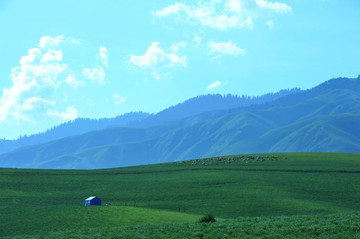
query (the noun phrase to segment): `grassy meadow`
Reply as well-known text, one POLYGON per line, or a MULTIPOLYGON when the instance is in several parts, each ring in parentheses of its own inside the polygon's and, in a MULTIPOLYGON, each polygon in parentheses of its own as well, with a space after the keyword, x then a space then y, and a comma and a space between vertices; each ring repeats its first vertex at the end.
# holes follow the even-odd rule
POLYGON ((360 205, 360 154, 324 153, 283 153, 270 155, 271 154, 251 155, 230 156, 153 165, 96 170, 58 170, 0 169, 0 236, 17 236, 22 237, 26 234, 36 237, 49 236, 53 238, 67 238, 71 235, 79 235, 72 238, 89 237, 111 232, 112 238, 126 238, 137 233, 139 239, 147 231, 153 231, 165 238, 197 238, 223 235, 223 238, 235 238, 239 236, 257 237, 259 228, 265 233, 273 232, 273 239, 278 235, 289 235, 290 230, 304 236, 328 235, 332 230, 349 231, 351 238, 359 233, 360 205), (84 199, 94 195, 98 196, 104 203, 112 203, 111 207, 84 207, 84 199), (200 217, 211 212, 219 221, 211 224, 196 223, 200 217), (248 226, 248 221, 258 220, 262 226, 248 226), (170 231, 174 233, 163 236, 170 231), (309 223, 312 219, 318 222, 309 223))
POLYGON ((22 235, 11 237, 4 237, 15 239, 39 239, 52 238, 61 239, 84 238, 93 239, 97 238, 132 239, 144 239, 175 238, 179 239, 188 238, 205 238, 209 239, 220 238, 243 238, 247 239, 258 238, 273 238, 271 239, 286 238, 290 239, 297 238, 320 238, 329 239, 360 238, 360 213, 356 212, 352 213, 324 215, 308 215, 288 216, 266 217, 240 217, 236 219, 228 219, 219 221, 215 223, 176 223, 154 224, 145 224, 132 226, 104 227, 81 229, 70 229, 62 231, 49 232, 44 235, 22 235))

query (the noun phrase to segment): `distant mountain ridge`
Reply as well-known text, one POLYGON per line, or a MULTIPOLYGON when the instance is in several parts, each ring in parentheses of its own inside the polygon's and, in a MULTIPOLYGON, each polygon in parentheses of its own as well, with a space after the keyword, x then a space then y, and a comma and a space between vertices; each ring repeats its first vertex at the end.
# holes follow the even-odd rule
POLYGON ((360 77, 357 78, 340 78, 327 81, 314 88, 283 96, 277 99, 260 104, 256 104, 233 108, 208 111, 184 118, 168 120, 164 116, 162 122, 154 126, 142 127, 118 127, 95 131, 42 144, 20 148, 14 151, 0 155, 0 167, 57 168, 101 168, 138 165, 231 154, 271 152, 288 152, 292 151, 301 152, 345 152, 360 153, 360 77))
POLYGON ((259 96, 252 96, 254 97, 243 95, 242 96, 227 94, 228 95, 213 94, 203 95, 192 98, 176 105, 168 108, 156 114, 152 115, 137 122, 131 122, 128 126, 143 127, 147 127, 157 125, 164 122, 187 117, 205 112, 217 110, 226 110, 240 107, 244 107, 253 105, 257 105, 273 101, 282 97, 300 92, 300 88, 294 88, 292 89, 284 89, 279 91, 275 93, 269 93, 259 96))
POLYGON ((338 114, 330 116, 319 116, 269 131, 264 135, 254 140, 247 140, 233 144, 218 153, 221 154, 233 154, 239 151, 246 153, 249 152, 257 152, 261 153, 272 152, 302 152, 305 147, 310 152, 345 152, 360 153, 360 111, 359 113, 347 114, 338 114))
POLYGON ((48 142, 69 136, 83 134, 91 131, 104 129, 109 127, 122 126, 134 121, 140 120, 149 116, 150 114, 142 112, 132 112, 112 118, 92 119, 80 118, 61 124, 46 131, 42 133, 37 134, 28 136, 23 136, 16 140, 8 140, 0 139, 0 154, 5 153, 20 147, 42 143, 48 142))
POLYGON ((0 154, 12 151, 18 148, 26 146, 49 142, 55 140, 71 136, 83 134, 92 131, 105 129, 111 127, 137 127, 135 128, 153 126, 170 120, 182 118, 208 111, 227 109, 243 106, 247 106, 271 101, 289 94, 293 94, 299 92, 300 88, 296 88, 292 89, 282 90, 276 93, 269 93, 258 97, 242 96, 233 95, 229 94, 225 96, 218 94, 214 94, 204 95, 192 98, 186 101, 170 107, 156 114, 152 114, 141 112, 132 112, 112 118, 93 119, 79 118, 73 121, 67 122, 52 128, 42 133, 28 136, 23 136, 16 140, 6 140, 0 139, 0 154))

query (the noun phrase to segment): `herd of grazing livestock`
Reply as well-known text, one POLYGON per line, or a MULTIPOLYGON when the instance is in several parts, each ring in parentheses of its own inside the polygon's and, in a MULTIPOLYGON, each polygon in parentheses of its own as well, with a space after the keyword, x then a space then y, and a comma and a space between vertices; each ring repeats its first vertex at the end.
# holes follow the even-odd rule
POLYGON ((239 163, 258 162, 271 161, 275 161, 279 159, 279 157, 274 155, 265 155, 259 156, 247 155, 244 155, 240 156, 236 156, 218 157, 214 158, 198 159, 176 162, 179 164, 184 164, 194 166, 200 166, 215 165, 228 164, 239 163))

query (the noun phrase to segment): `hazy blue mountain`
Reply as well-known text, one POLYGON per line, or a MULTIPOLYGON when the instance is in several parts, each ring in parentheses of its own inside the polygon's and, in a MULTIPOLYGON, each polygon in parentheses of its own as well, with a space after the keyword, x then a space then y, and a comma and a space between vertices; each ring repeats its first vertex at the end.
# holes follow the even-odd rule
POLYGON ((359 113, 355 113, 326 116, 319 116, 298 122, 272 130, 259 138, 241 141, 220 150, 217 154, 233 154, 240 151, 244 153, 252 153, 256 152, 260 153, 275 152, 345 152, 360 153, 360 111, 359 113))
POLYGON ((19 139, 15 140, 10 140, 0 139, 0 154, 5 153, 20 147, 37 144, 43 143, 51 141, 70 136, 77 135, 96 130, 99 130, 111 127, 119 126, 123 126, 129 123, 134 121, 141 120, 149 116, 150 114, 142 112, 132 112, 112 118, 94 119, 79 118, 72 121, 67 122, 41 133, 33 135, 20 137, 19 139))
MULTIPOLYGON (((60 156, 52 160, 46 161, 36 165, 36 167, 43 168, 56 168, 60 165, 70 168, 82 167, 89 168, 115 167, 157 163, 178 160, 234 154, 245 153, 297 152, 347 152, 360 153, 360 141, 358 136, 360 117, 359 115, 344 115, 342 116, 335 116, 333 119, 326 119, 327 117, 320 116, 313 126, 310 119, 297 125, 293 125, 284 129, 275 130, 263 137, 241 141, 236 144, 227 145, 223 135, 219 132, 214 134, 219 139, 207 139, 198 141, 199 138, 188 132, 186 136, 182 135, 180 138, 172 137, 162 137, 144 142, 130 143, 102 146, 81 151, 75 154, 60 156), (354 131, 347 132, 345 124, 335 125, 332 122, 334 118, 338 120, 348 120, 356 122, 354 131), (296 126, 302 127, 298 130, 296 126)), ((227 143, 236 140, 236 134, 233 134, 227 143)), ((247 135, 239 130, 239 135, 247 135)), ((175 133, 173 136, 181 136, 175 133)))
POLYGON ((178 104, 170 107, 156 114, 150 116, 139 121, 130 123, 129 126, 140 127, 147 127, 157 125, 169 121, 183 118, 199 114, 205 112, 217 110, 225 110, 229 109, 249 106, 262 104, 267 102, 271 102, 282 97, 300 92, 300 88, 295 88, 291 89, 281 90, 275 93, 270 93, 263 95, 255 97, 246 96, 246 95, 241 96, 228 94, 229 95, 212 94, 195 97, 178 104))
MULTIPOLYGON (((259 136, 270 129, 268 123, 248 113, 243 113, 241 117, 233 118, 232 114, 185 127, 177 128, 175 124, 169 124, 165 127, 158 126, 144 129, 136 129, 116 128, 92 132, 82 135, 70 137, 47 143, 22 148, 0 156, 0 166, 15 167, 20 164, 24 167, 49 168, 59 168, 59 166, 67 168, 91 168, 124 166, 169 161, 166 159, 185 159, 190 154, 194 156, 200 156, 205 154, 211 149, 213 144, 225 137, 229 138, 228 142, 222 142, 222 146, 240 139, 248 139, 251 132, 253 138, 259 136), (122 158, 127 160, 118 160, 122 158)), ((189 123, 192 119, 187 119, 189 123)))
POLYGON ((195 97, 184 102, 168 108, 156 114, 150 114, 142 112, 131 112, 114 118, 92 119, 80 118, 70 122, 64 123, 42 133, 28 136, 23 136, 16 140, 0 140, 0 154, 12 151, 18 148, 47 142, 67 137, 86 133, 91 131, 104 129, 117 126, 138 127, 147 127, 157 125, 171 120, 184 118, 193 115, 208 111, 228 109, 243 106, 247 106, 271 101, 287 95, 299 92, 299 88, 283 90, 276 93, 270 93, 257 97, 229 95, 224 96, 217 94, 212 94, 195 97))
POLYGON ((114 128, 96 131, 61 139, 43 144, 25 147, 0 156, 0 166, 7 167, 54 168, 99 168, 125 166, 154 163, 230 154, 265 152, 315 151, 320 152, 349 152, 360 153, 360 77, 354 79, 342 78, 330 80, 312 89, 291 94, 266 103, 235 108, 210 111, 179 119, 169 120, 152 127, 134 128, 114 128))

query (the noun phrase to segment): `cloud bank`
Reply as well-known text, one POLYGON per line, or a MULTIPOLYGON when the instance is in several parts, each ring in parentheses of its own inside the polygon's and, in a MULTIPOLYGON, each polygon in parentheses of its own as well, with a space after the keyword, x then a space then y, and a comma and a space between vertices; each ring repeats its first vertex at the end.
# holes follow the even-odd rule
MULTIPOLYGON (((72 40, 64 40, 63 34, 55 37, 47 36, 41 37, 37 46, 28 50, 26 55, 22 56, 19 61, 19 66, 12 67, 10 76, 12 83, 11 87, 3 89, 0 99, 0 123, 4 122, 25 121, 29 122, 48 119, 53 120, 59 119, 63 121, 72 120, 79 116, 79 111, 72 105, 62 107, 56 100, 55 94, 59 92, 65 92, 63 86, 70 86, 72 90, 85 85, 84 81, 78 79, 74 70, 72 70, 69 64, 63 62, 63 52, 60 45, 68 43, 73 44, 72 40), (66 108, 61 111, 60 108, 66 108)), ((100 66, 93 69, 89 68, 83 69, 83 77, 88 78, 93 82, 101 84, 105 81, 105 73, 103 68, 100 66)), ((99 52, 99 56, 103 64, 107 66, 107 51, 105 47, 100 47, 99 52)))
MULTIPOLYGON (((16 119, 28 120, 29 111, 38 108, 37 106, 44 105, 53 106, 54 102, 46 98, 50 92, 60 86, 61 82, 59 76, 65 72, 68 67, 68 65, 61 62, 63 57, 61 50, 50 49, 43 51, 38 48, 31 48, 25 56, 21 57, 19 62, 21 66, 14 67, 11 71, 11 77, 13 85, 7 89, 3 89, 3 93, 0 102, 0 123, 9 118, 16 119)), ((45 40, 41 37, 39 46, 45 48, 46 46, 55 44, 52 38, 46 37, 45 40)))
POLYGON ((199 24, 211 28, 222 30, 241 28, 251 28, 253 24, 253 20, 259 17, 265 12, 279 14, 286 14, 292 12, 292 8, 284 3, 276 2, 272 2, 264 0, 240 0, 212 1, 200 1, 195 5, 186 5, 188 4, 178 2, 159 10, 151 11, 151 14, 159 18, 171 17, 171 16, 190 22, 199 24))

